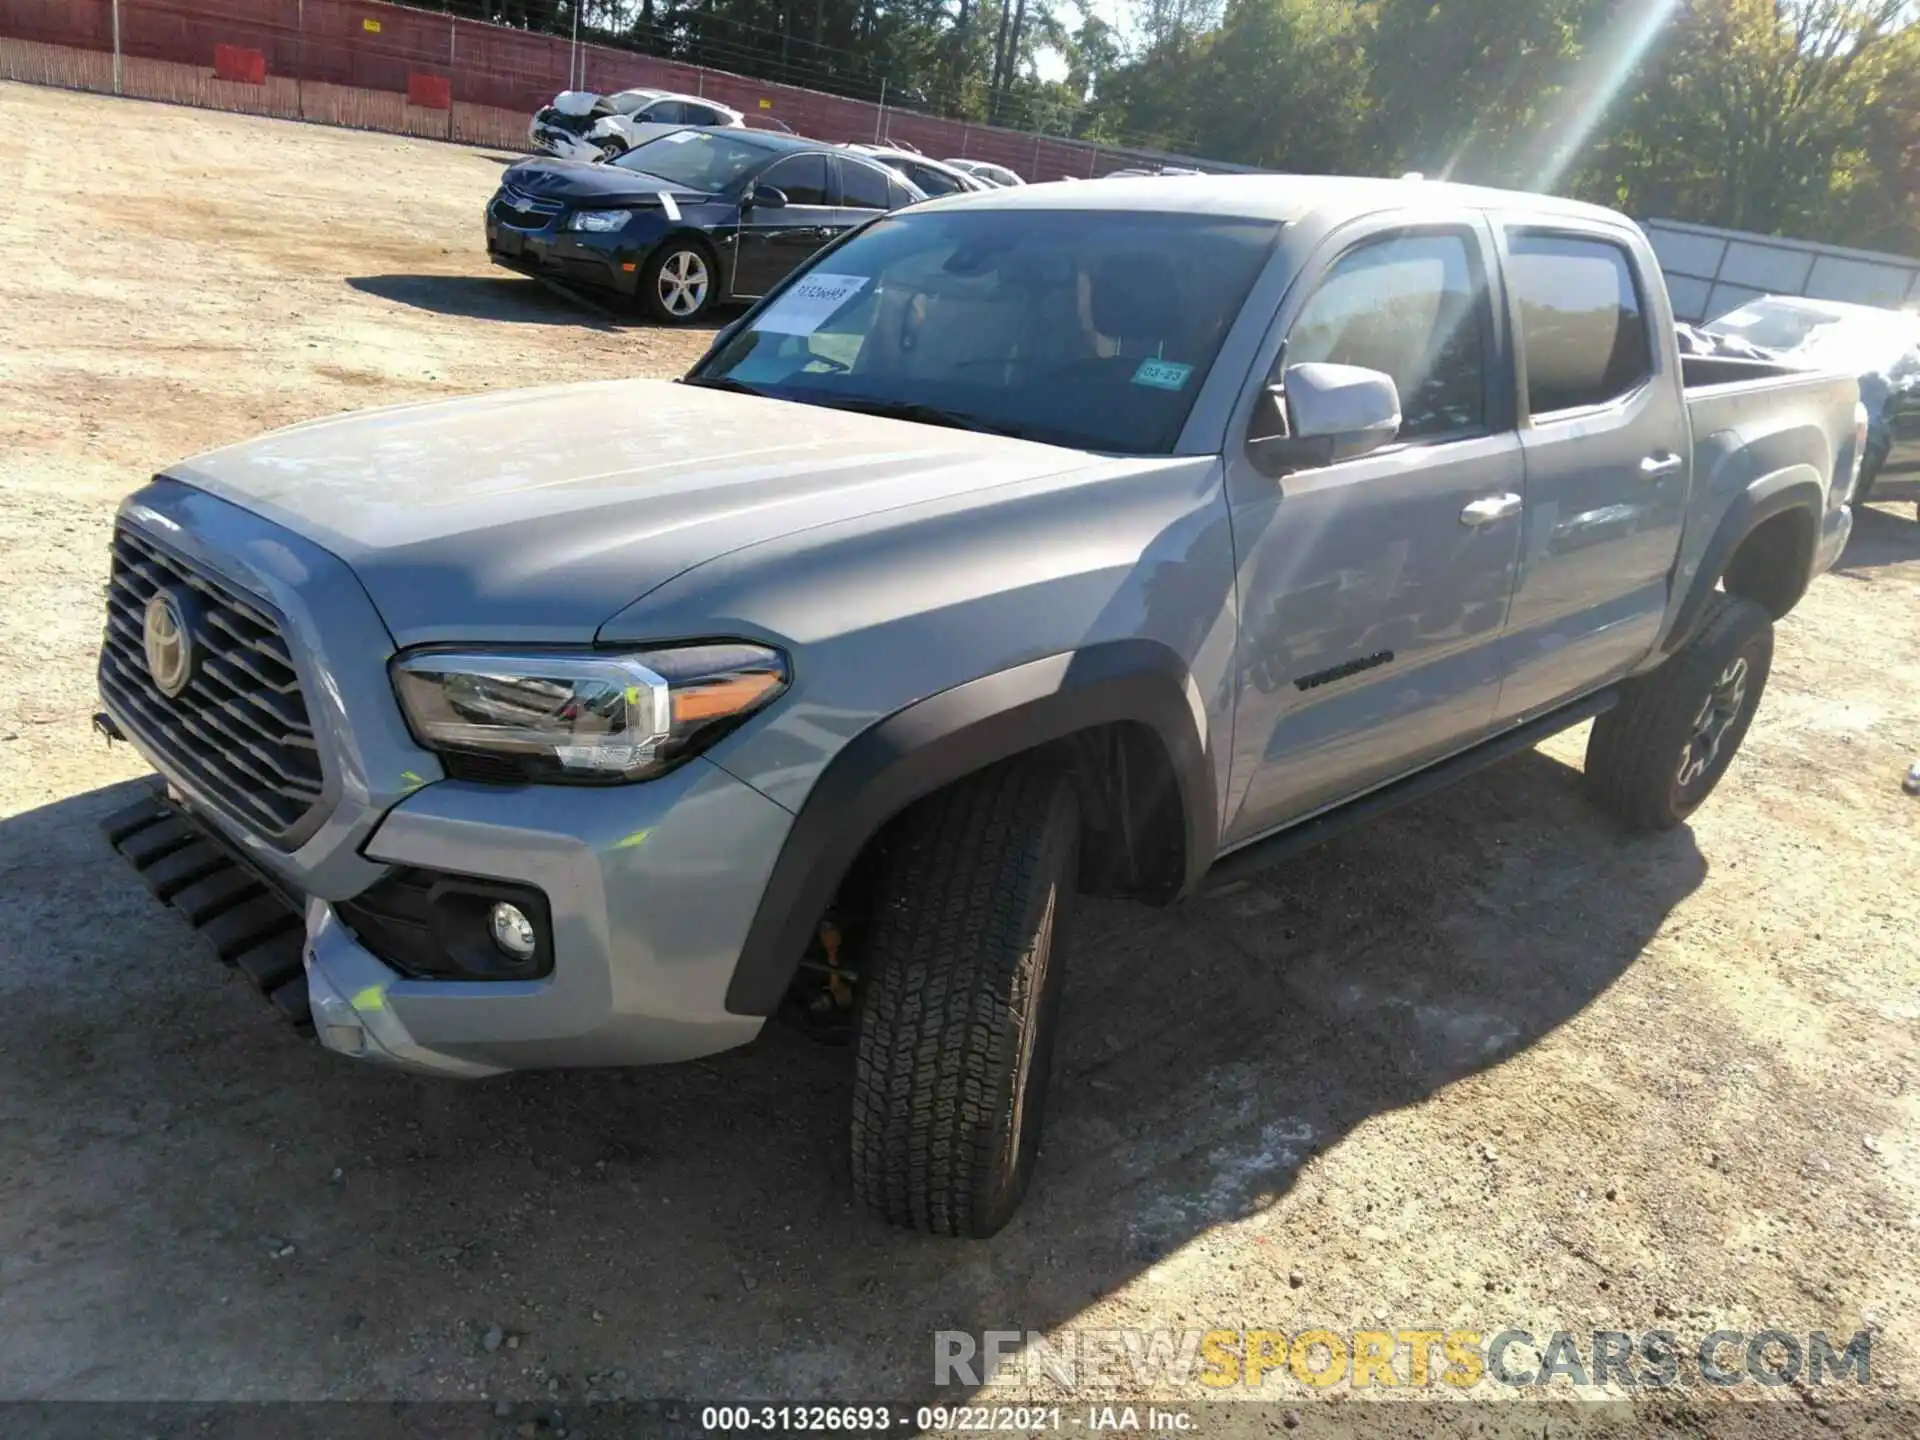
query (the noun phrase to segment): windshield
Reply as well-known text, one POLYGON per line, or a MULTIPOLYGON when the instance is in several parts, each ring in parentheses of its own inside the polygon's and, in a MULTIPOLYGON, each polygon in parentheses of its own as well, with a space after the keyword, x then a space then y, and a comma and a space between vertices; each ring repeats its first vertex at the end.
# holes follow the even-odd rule
POLYGON ((897 413, 1087 449, 1134 454, 1170 453, 1208 369, 1280 230, 1272 221, 1167 213, 962 209, 901 213, 869 226, 783 290, 688 378, 694 383, 721 383, 806 403, 897 413))
POLYGON ((628 170, 651 175, 681 186, 710 193, 721 191, 771 158, 768 148, 714 131, 682 130, 642 143, 608 163, 628 170))

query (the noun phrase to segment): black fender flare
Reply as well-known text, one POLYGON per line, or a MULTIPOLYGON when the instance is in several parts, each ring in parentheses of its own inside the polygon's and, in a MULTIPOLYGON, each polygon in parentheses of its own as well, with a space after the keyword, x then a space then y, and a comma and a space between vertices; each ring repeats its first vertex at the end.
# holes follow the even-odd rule
POLYGON ((1711 597, 1741 544, 1763 523, 1793 509, 1805 510, 1811 523, 1811 542, 1804 558, 1801 590, 1811 578, 1811 567, 1819 539, 1825 495, 1818 481, 1799 467, 1768 476, 1734 496, 1710 538, 1661 648, 1668 655, 1683 647, 1693 635, 1711 597))
POLYGON ((1213 860, 1218 841, 1212 760, 1189 697, 1189 670, 1174 650, 1156 641, 1131 639, 1099 643, 1026 663, 947 689, 898 710, 855 736, 827 764, 802 805, 768 879, 726 994, 726 1009, 737 1015, 771 1015, 780 1004, 812 937, 812 930, 861 851, 886 823, 920 798, 987 766, 1095 726, 1131 721, 1149 726, 1165 746, 1178 784, 1185 828, 1186 893, 1213 860))

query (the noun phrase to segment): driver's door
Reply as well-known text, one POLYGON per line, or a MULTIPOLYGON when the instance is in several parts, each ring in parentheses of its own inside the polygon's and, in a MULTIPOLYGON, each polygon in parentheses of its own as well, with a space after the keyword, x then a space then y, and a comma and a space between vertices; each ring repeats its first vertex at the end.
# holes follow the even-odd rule
POLYGON ((837 232, 838 213, 831 205, 827 157, 821 153, 791 155, 776 162, 755 179, 754 189, 774 188, 785 194, 785 205, 744 204, 741 217, 733 291, 738 298, 756 298, 766 293, 837 232))
POLYGON ((1247 840, 1475 742, 1491 727, 1501 680, 1498 641, 1506 622, 1522 537, 1523 461, 1513 419, 1511 372, 1487 279, 1498 272, 1484 221, 1464 212, 1455 223, 1342 230, 1321 249, 1283 308, 1255 379, 1257 395, 1295 363, 1330 362, 1382 370, 1397 381, 1403 419, 1397 440, 1359 457, 1281 474, 1236 432, 1226 453, 1241 621, 1234 759, 1224 841, 1247 840))

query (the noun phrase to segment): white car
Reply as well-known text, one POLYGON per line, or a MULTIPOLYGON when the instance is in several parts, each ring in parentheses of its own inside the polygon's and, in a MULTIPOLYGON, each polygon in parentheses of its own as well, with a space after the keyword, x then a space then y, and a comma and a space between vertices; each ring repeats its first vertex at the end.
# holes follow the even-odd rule
POLYGON ((997 188, 994 184, 949 163, 930 159, 916 150, 900 145, 882 145, 847 143, 842 148, 861 154, 889 168, 930 197, 956 193, 977 192, 997 188))
POLYGON ((564 91, 530 120, 529 139, 533 151, 562 158, 585 160, 606 159, 625 153, 646 137, 643 126, 745 128, 745 116, 712 100, 651 89, 629 89, 605 96, 585 91, 564 91))
POLYGON ((1006 167, 982 161, 954 158, 949 158, 942 163, 972 175, 996 187, 1013 187, 1024 186, 1027 182, 1019 175, 1006 167))

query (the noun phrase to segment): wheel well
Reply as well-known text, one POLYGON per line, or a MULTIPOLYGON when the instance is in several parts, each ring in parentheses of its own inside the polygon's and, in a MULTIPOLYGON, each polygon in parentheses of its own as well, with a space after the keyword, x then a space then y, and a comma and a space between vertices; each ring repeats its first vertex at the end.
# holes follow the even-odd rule
MULTIPOLYGON (((1172 757, 1159 735, 1146 723, 1122 720, 1080 730, 1026 752, 1026 756, 1065 769, 1073 779, 1081 810, 1080 888, 1087 893, 1164 904, 1178 894, 1185 879, 1186 839, 1182 799, 1172 757)), ((832 907, 861 907, 894 832, 931 794, 909 805, 868 839, 851 866, 832 907)), ((956 786, 974 777, 970 773, 949 783, 956 786)), ((993 763, 1001 765, 1023 757, 1017 755, 993 763)))
POLYGON ((1759 602, 1776 620, 1788 613, 1803 595, 1808 584, 1816 537, 1814 516, 1799 505, 1772 516, 1755 527, 1740 542, 1727 564, 1722 579, 1728 593, 1759 602))

